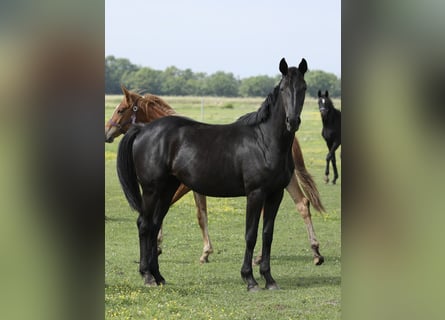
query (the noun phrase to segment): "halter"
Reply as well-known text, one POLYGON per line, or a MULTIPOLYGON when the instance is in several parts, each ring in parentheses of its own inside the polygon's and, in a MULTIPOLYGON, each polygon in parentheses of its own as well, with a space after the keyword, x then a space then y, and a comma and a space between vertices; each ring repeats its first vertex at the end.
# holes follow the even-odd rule
POLYGON ((121 124, 117 123, 114 121, 110 119, 108 122, 110 125, 118 128, 122 134, 125 134, 124 130, 123 132, 123 127, 129 124, 133 124, 132 125, 136 123, 136 114, 138 110, 137 102, 137 100, 135 104, 132 108, 133 113, 132 114, 129 120, 121 124))

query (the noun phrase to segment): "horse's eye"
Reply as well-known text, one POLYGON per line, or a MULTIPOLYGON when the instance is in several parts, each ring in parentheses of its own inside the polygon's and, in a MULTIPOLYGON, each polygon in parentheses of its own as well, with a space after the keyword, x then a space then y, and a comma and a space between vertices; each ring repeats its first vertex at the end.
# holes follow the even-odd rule
POLYGON ((119 111, 118 109, 118 114, 122 114, 124 111, 124 109, 120 109, 119 111))

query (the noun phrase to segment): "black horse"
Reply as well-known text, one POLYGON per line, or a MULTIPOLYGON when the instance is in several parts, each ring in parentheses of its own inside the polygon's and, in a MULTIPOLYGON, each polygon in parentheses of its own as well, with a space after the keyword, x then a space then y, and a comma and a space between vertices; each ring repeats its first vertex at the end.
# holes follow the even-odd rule
POLYGON ((252 274, 252 261, 261 210, 264 205, 263 245, 260 272, 265 279, 268 290, 279 288, 271 275, 270 266, 270 254, 275 218, 283 196, 283 190, 288 184, 294 171, 294 164, 291 151, 294 136, 300 125, 300 116, 305 98, 306 86, 304 75, 307 70, 307 64, 304 58, 298 67, 288 67, 284 58, 280 61, 279 68, 282 75, 281 81, 268 96, 257 111, 245 115, 235 122, 227 125, 209 125, 178 116, 171 116, 158 119, 147 125, 134 125, 120 142, 117 158, 117 168, 119 179, 126 197, 131 207, 139 212, 138 224, 140 245, 140 271, 146 285, 157 285, 166 283, 159 270, 156 238, 173 196, 181 182, 191 189, 201 194, 216 197, 228 197, 247 196, 245 240, 246 246, 244 261, 241 271, 241 276, 247 283, 247 290, 254 291, 260 289, 252 274))
POLYGON ((338 177, 338 173, 336 163, 336 159, 335 152, 341 144, 341 111, 335 108, 330 98, 327 90, 326 89, 324 96, 319 89, 318 94, 318 103, 323 125, 322 134, 323 137, 326 142, 329 151, 326 157, 326 164, 325 175, 324 179, 327 184, 329 181, 329 162, 332 162, 332 165, 334 173, 334 178, 332 182, 334 185, 338 177))

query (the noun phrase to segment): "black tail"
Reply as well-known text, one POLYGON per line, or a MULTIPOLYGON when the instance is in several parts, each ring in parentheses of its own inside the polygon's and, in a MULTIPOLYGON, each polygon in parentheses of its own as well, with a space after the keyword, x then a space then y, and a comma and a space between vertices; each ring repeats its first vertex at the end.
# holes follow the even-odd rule
POLYGON ((139 212, 142 210, 142 199, 138 181, 134 166, 133 157, 133 142, 141 130, 142 126, 138 125, 133 125, 124 136, 120 142, 117 157, 117 171, 120 183, 128 202, 133 209, 139 212))

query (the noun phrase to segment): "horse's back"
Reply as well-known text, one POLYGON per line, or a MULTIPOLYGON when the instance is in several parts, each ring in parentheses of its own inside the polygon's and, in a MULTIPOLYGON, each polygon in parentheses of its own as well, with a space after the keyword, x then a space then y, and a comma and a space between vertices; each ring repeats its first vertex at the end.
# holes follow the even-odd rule
POLYGON ((136 166, 139 173, 139 178, 147 182, 162 179, 167 175, 176 176, 179 180, 192 189, 203 194, 218 196, 241 196, 245 194, 242 182, 242 171, 237 156, 240 143, 238 138, 238 144, 233 138, 241 133, 245 134, 249 132, 236 125, 212 125, 201 123, 184 117, 172 116, 158 119, 144 126, 134 144, 133 152, 136 166), (226 175, 230 171, 230 176, 226 175))
MULTIPOLYGON (((270 159, 264 159, 264 148, 259 147, 258 136, 254 128, 236 122, 228 125, 214 125, 206 124, 182 117, 165 117, 154 121, 143 128, 140 135, 135 141, 134 156, 139 178, 147 183, 164 179, 169 175, 174 176, 192 190, 205 195, 223 197, 243 196, 258 185, 271 183, 265 181, 274 181, 274 184, 283 181, 283 189, 289 181, 284 174, 286 165, 283 164, 279 174, 275 171, 269 174, 269 167, 278 165, 275 163, 269 164, 270 159)), ((286 171, 292 172, 292 168, 286 171)))
POLYGON ((179 128, 178 133, 178 142, 180 146, 177 150, 171 168, 177 178, 192 189, 205 195, 223 197, 241 196, 245 195, 245 188, 243 178, 244 164, 243 159, 247 158, 247 152, 243 148, 243 141, 248 140, 252 140, 252 132, 246 129, 246 127, 237 124, 219 125, 211 125, 199 123, 179 128))

